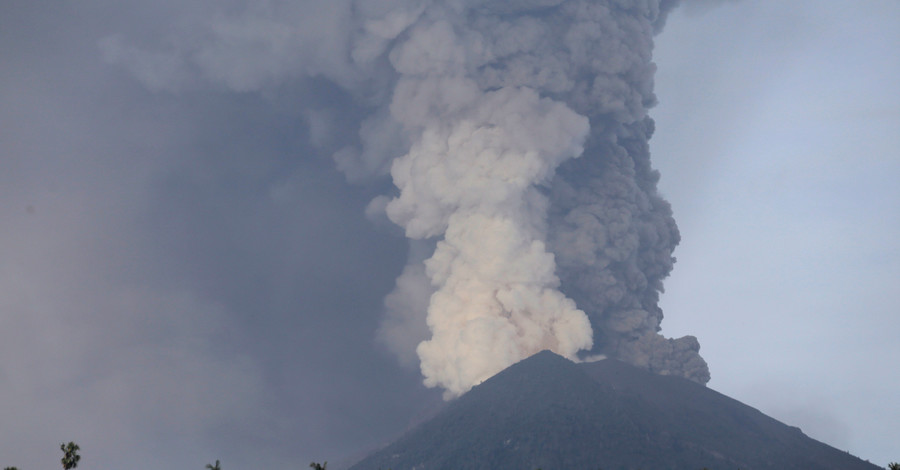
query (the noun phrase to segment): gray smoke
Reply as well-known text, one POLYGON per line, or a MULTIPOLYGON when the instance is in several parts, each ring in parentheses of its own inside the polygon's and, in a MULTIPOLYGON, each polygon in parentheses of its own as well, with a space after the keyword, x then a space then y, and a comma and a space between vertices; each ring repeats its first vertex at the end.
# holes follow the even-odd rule
POLYGON ((659 334, 662 313, 657 303, 663 280, 671 271, 679 235, 669 205, 655 190, 659 175, 650 165, 648 142, 654 129, 646 110, 654 105, 652 40, 677 0, 334 0, 325 7, 316 2, 270 2, 226 13, 194 28, 206 34, 187 33, 172 39, 172 51, 144 51, 115 36, 101 44, 108 60, 125 65, 151 89, 168 90, 188 88, 198 80, 213 81, 233 90, 273 92, 281 82, 325 79, 344 89, 356 104, 348 109, 310 109, 305 113, 312 138, 353 181, 390 175, 398 193, 373 200, 366 215, 400 225, 416 247, 386 302, 386 315, 378 337, 404 361, 417 356, 427 385, 444 387, 448 396, 459 395, 509 365, 545 348, 573 359, 598 354, 618 358, 659 373, 680 375, 704 384, 710 377, 696 338, 667 339, 659 334), (335 123, 357 122, 357 137, 349 140, 335 123))
MULTIPOLYGON (((668 203, 656 191, 659 175, 650 165, 648 142, 654 127, 646 112, 656 101, 653 91, 652 37, 675 2, 536 1, 532 2, 485 2, 470 5, 452 26, 453 34, 430 43, 413 32, 398 50, 415 47, 433 54, 443 45, 456 44, 454 73, 460 70, 482 90, 532 89, 589 119, 591 128, 582 157, 562 161, 551 181, 531 181, 550 206, 527 215, 545 228, 536 238, 546 243, 555 260, 560 290, 588 315, 593 330, 591 353, 618 358, 662 374, 680 375, 704 384, 710 379, 706 362, 698 355, 699 344, 695 337, 668 339, 659 334, 662 312, 658 305, 663 280, 671 271, 674 261, 672 253, 680 238, 668 203)), ((443 322, 435 321, 442 298, 433 295, 428 319, 433 332, 439 331, 443 322)), ((441 354, 464 349, 462 356, 471 358, 478 345, 442 345, 441 354)), ((389 309, 389 319, 414 316, 406 309, 389 309)), ((527 349, 500 358, 503 365, 533 350, 527 349)), ((484 198, 487 190, 463 183, 465 190, 484 198)), ((449 387, 452 392, 465 391, 475 380, 449 387)), ((395 294, 409 285, 410 267, 395 294)), ((396 216, 391 218, 410 228, 404 219, 396 216)), ((465 331, 461 325, 453 324, 454 331, 465 331)), ((441 22, 455 15, 440 14, 441 22)), ((427 61, 416 56, 417 65, 427 61)), ((429 347, 435 339, 422 343, 429 347)), ((460 358, 450 356, 456 365, 460 358)), ((441 230, 426 235, 441 235, 441 230)), ((532 127, 529 134, 542 128, 532 127)))

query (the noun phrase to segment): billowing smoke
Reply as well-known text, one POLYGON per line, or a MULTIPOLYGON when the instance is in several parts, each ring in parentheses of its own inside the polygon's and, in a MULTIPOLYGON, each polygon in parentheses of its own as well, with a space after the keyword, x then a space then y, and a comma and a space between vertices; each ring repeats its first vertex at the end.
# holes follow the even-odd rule
MULTIPOLYGON (((653 88, 652 38, 666 14, 658 1, 573 1, 479 2, 429 5, 388 54, 398 75, 389 112, 410 143, 410 151, 393 162, 391 174, 401 194, 387 205, 387 215, 413 238, 440 238, 434 254, 418 272, 434 288, 426 312, 431 336, 416 348, 427 384, 440 386, 457 395, 516 361, 546 347, 573 359, 580 350, 615 357, 660 373, 680 375, 705 384, 710 377, 696 338, 666 339, 658 333, 663 314, 657 303, 663 280, 672 269, 679 236, 669 205, 656 192, 657 174, 650 165, 648 143, 654 128, 646 110, 655 103, 653 88)), ((394 295, 399 295, 410 284, 415 269, 408 266, 394 295)), ((391 319, 416 317, 401 308, 390 308, 391 319)), ((405 328, 395 322, 382 332, 405 328)))
POLYGON ((132 69, 147 85, 157 89, 187 86, 198 76, 241 91, 259 90, 288 79, 325 78, 348 92, 366 117, 358 118, 358 139, 350 143, 329 133, 329 122, 346 122, 340 109, 314 109, 307 112, 312 141, 331 154, 351 181, 389 175, 398 192, 373 200, 367 212, 372 219, 386 218, 403 228, 414 249, 394 291, 385 299, 387 313, 378 337, 405 362, 417 357, 427 385, 445 388, 447 396, 459 395, 513 363, 546 348, 573 359, 599 354, 618 358, 659 373, 679 375, 704 384, 710 377, 696 338, 667 339, 659 334, 662 312, 657 304, 663 280, 671 271, 679 235, 669 205, 657 192, 658 173, 650 166, 648 142, 654 129, 646 110, 654 105, 652 42, 677 0, 334 0, 324 10, 321 25, 305 19, 291 25, 285 18, 303 18, 303 8, 275 2, 216 20, 207 39, 180 45, 172 54, 147 54, 110 37, 103 45, 108 58, 132 69), (148 72, 147 63, 166 64, 159 73, 148 72))

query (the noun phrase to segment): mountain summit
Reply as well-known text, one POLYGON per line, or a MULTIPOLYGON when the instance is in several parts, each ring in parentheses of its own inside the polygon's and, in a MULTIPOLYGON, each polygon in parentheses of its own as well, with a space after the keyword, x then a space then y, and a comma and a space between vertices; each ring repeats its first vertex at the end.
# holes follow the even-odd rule
POLYGON ((350 470, 511 469, 662 469, 823 470, 874 470, 880 468, 804 435, 800 429, 786 425, 746 405, 703 386, 679 377, 660 376, 612 359, 579 365, 546 350, 504 370, 447 406, 441 413, 355 465, 350 470))

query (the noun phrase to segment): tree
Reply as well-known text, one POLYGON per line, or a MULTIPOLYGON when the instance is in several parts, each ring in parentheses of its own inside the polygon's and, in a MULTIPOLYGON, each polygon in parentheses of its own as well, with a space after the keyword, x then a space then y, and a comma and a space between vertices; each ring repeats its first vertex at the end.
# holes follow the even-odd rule
POLYGON ((327 468, 327 461, 322 464, 317 463, 315 462, 311 462, 309 466, 311 468, 315 470, 326 470, 327 468))
POLYGON ((5 469, 3 470, 18 470, 18 468, 16 467, 5 467, 5 469))
POLYGON ((65 470, 68 470, 76 468, 79 461, 80 461, 81 457, 78 453, 80 447, 71 441, 67 444, 61 444, 59 449, 64 453, 64 457, 61 460, 62 465, 65 470))
POLYGON ((891 470, 900 470, 900 463, 892 462, 890 464, 889 462, 888 469, 891 470))
POLYGON ((214 465, 211 464, 207 464, 205 468, 211 470, 221 470, 220 463, 220 462, 217 458, 214 465))

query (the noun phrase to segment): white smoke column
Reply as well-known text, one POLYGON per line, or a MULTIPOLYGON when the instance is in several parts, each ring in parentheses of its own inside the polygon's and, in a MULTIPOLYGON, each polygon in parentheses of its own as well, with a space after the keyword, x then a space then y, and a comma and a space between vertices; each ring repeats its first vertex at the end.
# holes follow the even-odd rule
POLYGON ((448 397, 461 394, 509 365, 545 348, 571 358, 592 345, 592 332, 587 316, 560 292, 554 257, 545 247, 548 199, 536 186, 548 184, 561 161, 579 156, 589 129, 588 120, 561 103, 550 100, 525 87, 505 87, 486 92, 463 73, 471 61, 449 22, 438 21, 419 25, 411 32, 409 40, 392 54, 392 64, 401 75, 391 106, 392 116, 405 127, 412 144, 409 152, 392 163, 391 175, 401 194, 386 206, 389 218, 404 227, 409 238, 443 237, 431 258, 425 261, 427 276, 437 290, 431 298, 427 318, 432 336, 417 348, 426 385, 445 387, 448 397))

